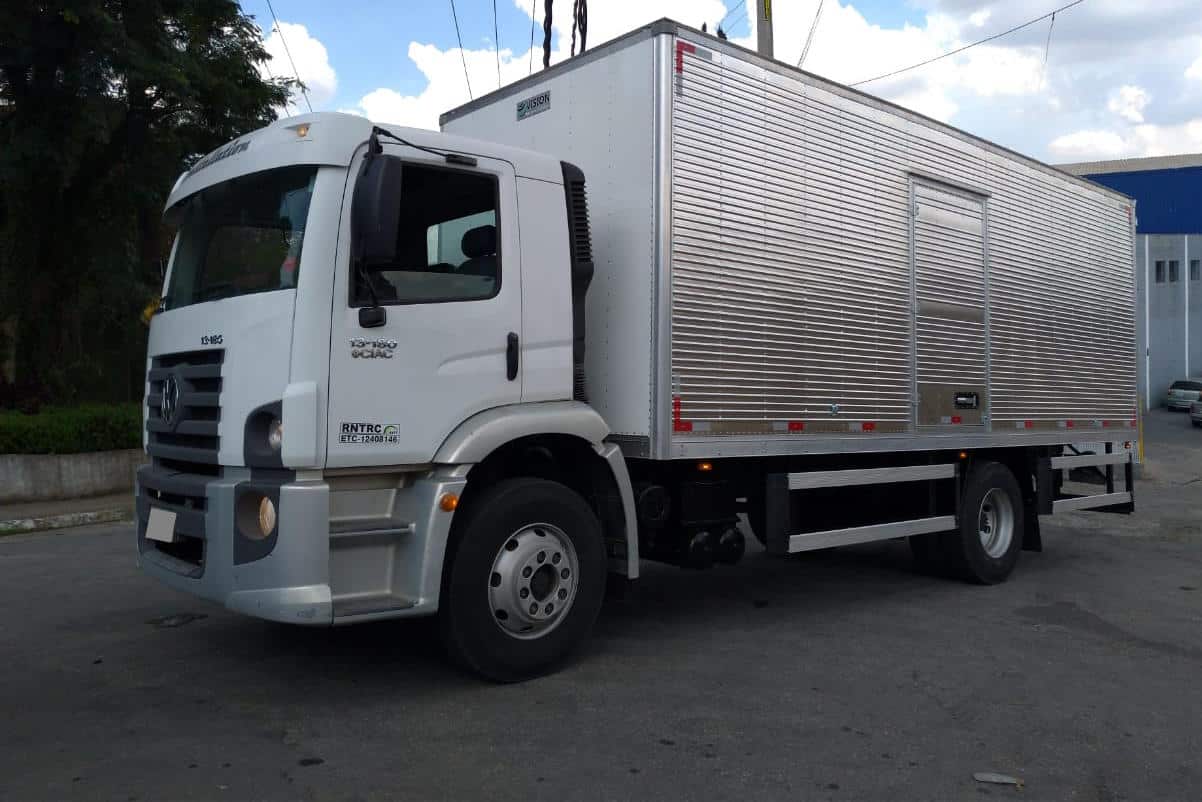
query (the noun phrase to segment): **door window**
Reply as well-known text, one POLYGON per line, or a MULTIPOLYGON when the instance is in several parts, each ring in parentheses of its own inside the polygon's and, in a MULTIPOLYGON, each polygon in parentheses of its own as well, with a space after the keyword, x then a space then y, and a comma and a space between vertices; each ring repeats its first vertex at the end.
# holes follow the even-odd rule
MULTIPOLYGON (((381 305, 480 300, 494 297, 500 288, 501 274, 497 203, 497 180, 489 175, 445 168, 405 163, 402 168, 402 187, 396 259, 393 263, 371 269, 367 276, 381 305)), ((351 306, 366 306, 372 298, 362 275, 355 274, 352 286, 351 306)))

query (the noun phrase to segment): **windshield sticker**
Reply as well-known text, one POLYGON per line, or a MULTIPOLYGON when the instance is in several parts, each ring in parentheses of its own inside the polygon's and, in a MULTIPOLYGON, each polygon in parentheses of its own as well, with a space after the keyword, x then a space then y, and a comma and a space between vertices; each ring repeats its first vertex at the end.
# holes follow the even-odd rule
POLYGON ((399 426, 395 424, 386 424, 362 422, 341 422, 340 427, 339 443, 344 444, 369 445, 399 445, 399 426))
POLYGON ((549 109, 550 105, 550 94, 549 90, 529 98, 519 101, 516 106, 517 112, 516 120, 520 121, 540 113, 549 109))
POLYGON ((190 175, 196 173, 212 164, 247 150, 249 146, 249 140, 240 140, 223 147, 213 152, 201 160, 189 170, 190 175))

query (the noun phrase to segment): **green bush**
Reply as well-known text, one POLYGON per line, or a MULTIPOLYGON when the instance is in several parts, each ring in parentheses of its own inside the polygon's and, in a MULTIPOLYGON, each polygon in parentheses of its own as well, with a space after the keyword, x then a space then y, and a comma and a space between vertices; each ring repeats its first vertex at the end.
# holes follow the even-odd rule
POLYGON ((0 454, 64 454, 138 448, 142 445, 142 406, 136 402, 116 405, 87 405, 75 407, 46 407, 35 415, 6 410, 0 411, 0 454))

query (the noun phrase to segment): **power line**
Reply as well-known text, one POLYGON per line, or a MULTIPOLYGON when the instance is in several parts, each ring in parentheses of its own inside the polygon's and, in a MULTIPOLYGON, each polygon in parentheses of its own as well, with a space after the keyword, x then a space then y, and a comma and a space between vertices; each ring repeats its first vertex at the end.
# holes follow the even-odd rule
POLYGON ((500 42, 497 21, 496 0, 492 1, 492 9, 494 20, 494 39, 496 59, 496 66, 498 82, 498 89, 501 85, 501 74, 499 58, 500 42))
POLYGON ((303 96, 306 102, 309 112, 312 113, 313 109, 304 84, 300 77, 286 41, 283 31, 270 0, 267 0, 267 4, 275 25, 275 30, 279 34, 288 59, 298 82, 303 96))
POLYGON ((1050 48, 1050 44, 1056 16, 1053 12, 1049 25, 1049 28, 1045 45, 1045 51, 1041 73, 1040 88, 1042 90, 1047 78, 1047 67, 1050 48))
POLYGON ((745 5, 746 0, 740 0, 734 7, 730 9, 724 17, 718 22, 718 27, 721 27, 726 21, 732 15, 745 5))
POLYGON ((532 75, 533 53, 533 49, 536 15, 537 0, 532 0, 531 21, 529 56, 528 75, 532 75))
POLYGON ((450 0, 450 4, 451 8, 462 62, 465 75, 465 79, 469 93, 469 99, 474 99, 470 84, 470 80, 463 48, 454 0, 450 0))
POLYGON ((977 41, 916 64, 884 74, 850 84, 853 87, 891 77, 932 63, 960 53, 978 45, 986 43, 1005 36, 1041 21, 1082 3, 1085 0, 1074 0, 1074 1, 1045 14, 999 33, 977 41))
POLYGON ((801 68, 808 54, 820 19, 823 7, 823 0, 820 0, 810 29, 805 43, 797 64, 797 68, 801 68))

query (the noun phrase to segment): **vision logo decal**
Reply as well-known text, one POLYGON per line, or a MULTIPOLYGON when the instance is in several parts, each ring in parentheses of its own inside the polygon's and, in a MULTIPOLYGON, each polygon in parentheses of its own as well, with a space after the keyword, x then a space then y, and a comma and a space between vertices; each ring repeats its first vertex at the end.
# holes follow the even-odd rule
POLYGON ((549 90, 529 98, 519 101, 516 108, 517 112, 516 120, 520 121, 540 113, 549 109, 550 105, 550 93, 549 90))
POLYGON ((399 425, 362 422, 341 422, 340 427, 339 442, 343 444, 366 445, 394 445, 399 444, 399 425))

